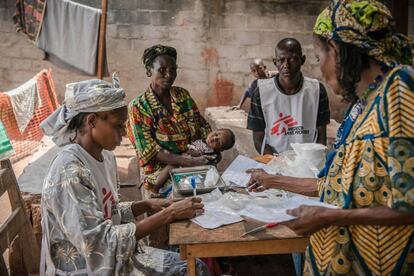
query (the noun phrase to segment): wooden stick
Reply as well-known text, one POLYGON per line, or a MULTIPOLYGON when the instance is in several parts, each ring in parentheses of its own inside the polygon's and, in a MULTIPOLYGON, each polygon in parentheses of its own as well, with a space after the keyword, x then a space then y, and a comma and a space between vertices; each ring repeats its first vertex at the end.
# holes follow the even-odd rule
POLYGON ((101 0, 101 8, 102 12, 100 20, 99 32, 98 51, 97 72, 97 76, 99 79, 103 79, 103 77, 105 69, 105 55, 106 47, 105 42, 106 38, 106 34, 107 12, 107 0, 101 0))
POLYGON ((39 23, 39 28, 35 37, 35 40, 32 42, 34 43, 36 42, 39 36, 41 31, 44 18, 46 9, 47 1, 44 1, 43 3, 43 7, 42 12, 41 19, 39 23))
POLYGON ((48 91, 47 92, 52 104, 53 110, 55 110, 58 108, 59 104, 57 101, 56 96, 56 92, 54 88, 55 88, 53 85, 53 88, 50 82, 53 81, 52 78, 51 73, 51 69, 50 69, 46 72, 48 73, 44 73, 45 83, 48 91))

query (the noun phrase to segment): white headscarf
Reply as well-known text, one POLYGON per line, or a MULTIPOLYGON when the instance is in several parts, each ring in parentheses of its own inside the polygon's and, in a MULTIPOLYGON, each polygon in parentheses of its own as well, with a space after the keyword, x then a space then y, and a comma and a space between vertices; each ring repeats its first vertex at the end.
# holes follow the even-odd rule
POLYGON ((65 96, 64 103, 53 113, 40 124, 40 126, 46 136, 53 136, 53 140, 57 146, 61 146, 70 143, 70 138, 74 138, 75 132, 68 129, 71 120, 80 113, 99 112, 108 111, 127 106, 127 102, 124 100, 125 96, 125 92, 120 86, 119 78, 114 74, 112 78, 113 82, 112 84, 103 80, 95 79, 66 84, 65 96))

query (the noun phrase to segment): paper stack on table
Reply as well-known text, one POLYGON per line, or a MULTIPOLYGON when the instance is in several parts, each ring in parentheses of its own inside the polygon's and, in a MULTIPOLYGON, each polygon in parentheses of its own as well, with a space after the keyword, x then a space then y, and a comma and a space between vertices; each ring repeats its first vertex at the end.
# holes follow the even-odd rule
MULTIPOLYGON (((218 189, 208 194, 201 195, 204 205, 205 213, 193 219, 193 222, 207 229, 211 229, 243 220, 242 215, 266 223, 278 222, 278 223, 294 219, 295 217, 291 216, 286 213, 287 210, 296 208, 303 205, 319 206, 329 208, 337 208, 335 206, 320 202, 318 198, 311 198, 304 196, 275 189, 271 189, 258 193, 240 194, 242 193, 229 192, 223 195, 218 189)), ((275 164, 266 165, 244 156, 239 155, 230 165, 222 175, 222 179, 231 186, 246 187, 251 175, 245 172, 251 168, 263 169, 269 173, 276 174, 275 168, 275 164)))
POLYGON ((320 206, 330 208, 338 208, 334 206, 318 201, 320 200, 296 194, 288 193, 281 197, 276 197, 271 194, 265 198, 260 198, 240 193, 230 192, 223 194, 217 189, 210 193, 202 195, 204 205, 205 213, 191 220, 203 228, 212 229, 228 224, 234 223, 243 220, 242 215, 265 223, 276 222, 282 222, 296 218, 285 213, 287 210, 296 208, 302 205, 320 206))

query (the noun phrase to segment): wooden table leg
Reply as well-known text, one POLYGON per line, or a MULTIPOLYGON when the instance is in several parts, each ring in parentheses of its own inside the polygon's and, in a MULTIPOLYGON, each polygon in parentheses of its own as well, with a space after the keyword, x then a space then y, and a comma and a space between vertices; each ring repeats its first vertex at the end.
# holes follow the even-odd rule
POLYGON ((186 245, 181 245, 179 246, 180 250, 180 256, 181 260, 186 260, 187 258, 187 249, 186 245))
POLYGON ((196 272, 195 259, 194 257, 187 257, 187 268, 188 276, 196 276, 196 272))

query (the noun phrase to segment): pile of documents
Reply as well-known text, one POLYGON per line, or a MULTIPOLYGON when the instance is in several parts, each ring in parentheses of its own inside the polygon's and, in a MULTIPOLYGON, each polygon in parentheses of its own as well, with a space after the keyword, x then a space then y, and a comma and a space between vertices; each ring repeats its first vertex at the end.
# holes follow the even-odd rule
MULTIPOLYGON (((205 212, 201 215, 191 220, 205 229, 213 229, 221 226, 238 222, 243 220, 243 217, 248 217, 265 223, 280 222, 291 220, 296 218, 285 213, 287 210, 296 208, 302 205, 320 206, 330 208, 336 208, 335 206, 320 202, 318 198, 313 198, 300 195, 275 189, 271 189, 258 193, 245 193, 229 192, 224 194, 218 188, 207 194, 200 195, 203 201, 205 212)), ((239 155, 226 170, 221 178, 231 186, 246 187, 251 175, 245 171, 252 168, 260 168, 272 174, 272 168, 249 158, 239 155)))
POLYGON ((278 191, 268 190, 264 197, 260 197, 251 195, 234 192, 230 192, 223 194, 218 188, 210 193, 199 196, 203 199, 205 212, 201 215, 191 220, 203 228, 212 229, 225 225, 237 222, 242 221, 244 216, 266 223, 287 221, 296 218, 285 213, 287 210, 296 208, 302 205, 320 206, 330 208, 336 208, 335 206, 320 202, 317 198, 312 198, 296 194, 284 192, 282 195, 278 191))

